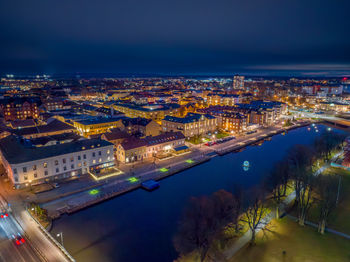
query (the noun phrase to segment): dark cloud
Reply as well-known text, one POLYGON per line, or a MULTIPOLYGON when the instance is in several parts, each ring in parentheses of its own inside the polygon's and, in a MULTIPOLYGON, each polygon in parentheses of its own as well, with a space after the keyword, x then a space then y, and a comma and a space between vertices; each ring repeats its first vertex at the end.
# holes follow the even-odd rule
MULTIPOLYGON (((179 0, 175 1, 159 0, 130 0, 126 1, 110 0, 36 0, 30 1, 20 0, 0 1, 0 70, 4 72, 86 72, 137 73, 233 73, 237 71, 254 70, 271 67, 286 70, 286 65, 330 65, 329 70, 334 71, 334 65, 340 65, 343 71, 349 70, 350 58, 350 35, 348 31, 350 24, 348 13, 350 1, 308 0, 247 0, 219 0, 215 1, 203 0, 179 0)), ((310 69, 318 71, 317 67, 310 69)), ((322 71, 328 70, 322 66, 322 71)))

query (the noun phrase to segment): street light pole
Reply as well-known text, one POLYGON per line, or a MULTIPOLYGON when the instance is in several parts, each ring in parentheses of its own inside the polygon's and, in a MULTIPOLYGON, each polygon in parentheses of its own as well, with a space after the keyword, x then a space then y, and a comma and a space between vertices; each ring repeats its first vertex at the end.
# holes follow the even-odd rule
POLYGON ((64 246, 63 239, 63 232, 61 232, 57 234, 58 235, 56 236, 61 238, 61 242, 62 246, 64 246))
POLYGON ((336 202, 336 207, 338 204, 339 197, 340 191, 341 181, 341 177, 339 174, 339 179, 338 188, 336 202))

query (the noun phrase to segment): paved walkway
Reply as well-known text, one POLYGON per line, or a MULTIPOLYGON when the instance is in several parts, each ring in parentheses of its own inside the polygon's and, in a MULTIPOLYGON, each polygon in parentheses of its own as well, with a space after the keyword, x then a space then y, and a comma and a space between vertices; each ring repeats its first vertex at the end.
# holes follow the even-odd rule
MULTIPOLYGON (((344 233, 328 228, 326 228, 325 231, 345 238, 350 239, 350 235, 344 233)), ((306 225, 311 226, 315 228, 318 228, 318 224, 308 221, 305 221, 305 223, 306 225)), ((298 220, 298 218, 294 216, 288 214, 287 216, 292 219, 296 221, 298 220)))

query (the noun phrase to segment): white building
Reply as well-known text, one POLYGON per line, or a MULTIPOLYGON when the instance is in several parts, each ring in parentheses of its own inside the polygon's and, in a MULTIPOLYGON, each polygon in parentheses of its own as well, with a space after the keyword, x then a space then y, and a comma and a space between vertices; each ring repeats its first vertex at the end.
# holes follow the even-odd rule
POLYGON ((69 177, 88 173, 88 171, 114 166, 113 144, 107 141, 99 139, 88 139, 55 145, 36 147, 31 144, 30 140, 11 135, 0 140, 0 157, 8 177, 16 188, 20 188, 31 185, 69 177))

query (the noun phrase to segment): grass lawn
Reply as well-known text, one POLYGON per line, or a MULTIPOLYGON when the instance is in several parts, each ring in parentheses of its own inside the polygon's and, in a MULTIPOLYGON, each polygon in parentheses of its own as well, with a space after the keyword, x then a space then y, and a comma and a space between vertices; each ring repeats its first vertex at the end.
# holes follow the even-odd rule
POLYGON ((192 137, 187 139, 187 142, 189 142, 196 145, 210 141, 210 139, 200 136, 194 136, 192 137))
POLYGON ((219 139, 224 138, 230 135, 230 134, 223 132, 218 132, 220 133, 216 134, 216 138, 219 139))
POLYGON ((270 227, 271 232, 265 233, 259 232, 256 245, 252 246, 248 246, 239 251, 229 262, 238 262, 242 261, 247 262, 281 262, 297 262, 301 261, 316 262, 331 262, 350 261, 350 241, 334 235, 329 234, 321 235, 315 229, 308 227, 301 227, 295 222, 286 217, 278 221, 273 220, 270 227), (283 255, 283 251, 285 251, 285 255, 283 255))
MULTIPOLYGON (((332 167, 327 169, 323 174, 341 175, 341 179, 340 198, 338 207, 332 212, 327 227, 350 235, 350 194, 347 192, 350 192, 350 171, 345 170, 340 168, 336 168, 332 167)), ((318 208, 315 204, 309 211, 309 215, 307 219, 316 223, 317 223, 319 214, 318 208)))

